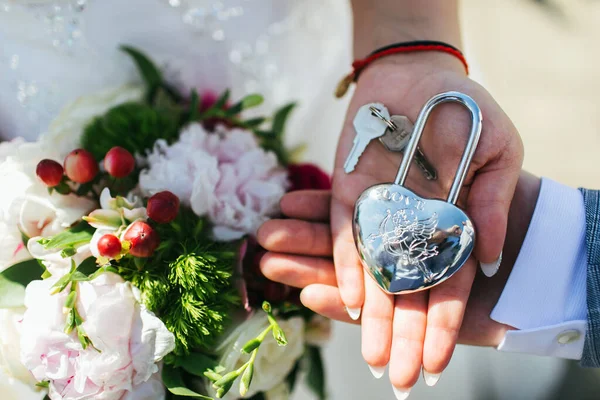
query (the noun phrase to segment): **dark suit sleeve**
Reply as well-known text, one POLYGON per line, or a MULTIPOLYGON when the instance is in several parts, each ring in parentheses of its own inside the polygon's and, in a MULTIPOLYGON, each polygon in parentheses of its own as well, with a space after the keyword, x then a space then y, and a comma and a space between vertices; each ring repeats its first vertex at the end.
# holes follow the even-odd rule
POLYGON ((586 234, 587 256, 587 314, 588 326, 581 363, 582 366, 600 368, 600 191, 580 189, 583 194, 586 213, 586 234))

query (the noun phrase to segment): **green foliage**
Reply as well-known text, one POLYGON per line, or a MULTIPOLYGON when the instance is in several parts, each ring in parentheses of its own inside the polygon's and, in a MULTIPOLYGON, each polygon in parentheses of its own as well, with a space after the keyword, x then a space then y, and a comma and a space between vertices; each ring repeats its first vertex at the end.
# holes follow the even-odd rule
POLYGON ((41 239, 40 243, 48 250, 57 249, 57 250, 64 249, 73 249, 79 246, 90 242, 94 232, 94 229, 86 221, 81 221, 72 227, 48 239, 41 239))
POLYGON ((220 367, 207 370, 204 374, 209 380, 213 382, 212 386, 217 390, 217 397, 221 398, 230 391, 235 381, 241 377, 239 384, 239 390, 240 396, 244 397, 249 390, 254 373, 255 365, 255 361, 260 347, 270 332, 280 346, 285 346, 288 344, 284 333, 273 314, 271 304, 265 301, 262 306, 267 315, 269 326, 265 329, 255 338, 251 339, 242 347, 241 352, 246 354, 250 354, 250 359, 237 369, 226 373, 224 368, 220 367))
POLYGON ((308 386, 315 394, 319 400, 326 400, 325 376, 324 367, 320 348, 316 346, 308 346, 305 352, 304 359, 306 362, 307 377, 306 378, 308 386))
POLYGON ((141 290, 143 303, 159 316, 176 338, 175 354, 179 356, 188 354, 193 350, 209 350, 228 323, 231 310, 241 304, 233 283, 233 275, 238 255, 238 243, 217 243, 208 237, 208 225, 190 210, 182 207, 177 219, 170 224, 157 225, 156 229, 162 241, 153 257, 146 260, 143 269, 139 269, 131 258, 125 258, 119 262, 119 273, 141 290))
POLYGON ((11 308, 23 306, 25 292, 25 288, 32 280, 39 280, 44 272, 44 268, 35 260, 27 260, 16 264, 0 272, 0 308, 11 308))
POLYGON ((175 368, 169 365, 163 365, 162 376, 163 382, 170 393, 177 396, 188 397, 203 399, 208 400, 212 400, 212 398, 202 395, 188 388, 184 381, 181 369, 175 368))
POLYGON ((122 104, 111 109, 104 115, 96 118, 85 128, 82 138, 82 144, 84 148, 92 153, 96 159, 101 160, 108 151, 115 146, 120 146, 135 154, 142 154, 153 147, 155 142, 159 139, 163 139, 170 143, 177 140, 180 128, 179 115, 171 111, 155 108, 148 104, 131 102, 122 104))
POLYGON ((291 153, 285 146, 284 140, 285 126, 296 104, 292 103, 281 108, 274 114, 272 125, 270 130, 255 130, 255 132, 259 138, 262 147, 266 150, 275 153, 280 163, 285 166, 289 164, 291 160, 291 153))

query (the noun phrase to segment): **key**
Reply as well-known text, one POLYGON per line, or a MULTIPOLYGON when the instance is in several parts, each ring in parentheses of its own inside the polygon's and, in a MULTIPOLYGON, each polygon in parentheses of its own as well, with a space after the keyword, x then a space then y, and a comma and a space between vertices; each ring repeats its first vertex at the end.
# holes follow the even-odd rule
POLYGON ((353 123, 356 133, 351 151, 348 156, 344 165, 344 169, 346 173, 351 173, 355 168, 360 157, 370 142, 374 139, 379 138, 384 135, 388 126, 383 119, 375 116, 371 112, 370 107, 376 108, 383 117, 389 119, 390 117, 389 112, 383 104, 374 103, 362 106, 358 111, 353 123))
MULTIPOLYGON (((386 132, 379 140, 387 150, 395 152, 402 152, 408 143, 412 134, 414 127, 412 123, 406 116, 394 115, 389 119, 394 128, 393 130, 389 125, 386 132)), ((420 148, 417 148, 414 159, 414 161, 428 180, 437 180, 437 172, 430 162, 429 162, 420 148)))

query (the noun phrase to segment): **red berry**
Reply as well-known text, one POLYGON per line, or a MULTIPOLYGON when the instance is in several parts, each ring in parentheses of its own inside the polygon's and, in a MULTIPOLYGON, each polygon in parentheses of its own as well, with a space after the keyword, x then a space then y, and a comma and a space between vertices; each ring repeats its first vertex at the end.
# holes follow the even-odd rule
POLYGON ((174 220, 179 212, 180 202, 179 198, 170 191, 162 191, 154 195, 148 200, 147 211, 148 217, 159 223, 168 223, 174 220))
POLYGON ((151 226, 146 223, 141 221, 136 221, 126 231, 123 237, 123 240, 129 241, 131 246, 129 250, 130 254, 136 257, 144 258, 152 256, 152 255, 160 243, 160 239, 158 234, 151 226))
POLYGON ((118 178, 123 178, 129 175, 135 169, 135 160, 132 154, 127 150, 121 147, 117 146, 110 149, 107 153, 104 160, 104 166, 107 172, 112 176, 118 178))
POLYGON ((113 258, 117 257, 121 253, 122 247, 120 240, 114 235, 110 234, 104 234, 100 239, 97 244, 100 255, 104 257, 113 258))
POLYGON ((36 170, 36 174, 42 181, 46 186, 50 187, 54 187, 58 185, 62 180, 64 171, 62 166, 57 162, 53 160, 48 159, 44 159, 37 164, 36 170))
POLYGON ((64 169, 68 178, 77 183, 84 184, 93 180, 99 172, 98 164, 91 153, 83 149, 76 149, 69 154, 65 159, 64 164, 64 169))

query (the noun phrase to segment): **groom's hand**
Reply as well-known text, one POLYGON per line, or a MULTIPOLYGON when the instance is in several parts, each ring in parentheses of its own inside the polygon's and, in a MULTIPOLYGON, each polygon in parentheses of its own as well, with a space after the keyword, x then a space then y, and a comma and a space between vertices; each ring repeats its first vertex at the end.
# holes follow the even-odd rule
MULTIPOLYGON (((360 76, 339 141, 333 178, 331 221, 333 252, 337 278, 342 300, 351 315, 356 316, 362 310, 362 351, 367 364, 380 368, 390 363, 390 378, 396 388, 407 391, 416 382, 421 366, 430 374, 440 374, 447 365, 454 349, 476 268, 476 262, 472 259, 450 280, 428 291, 409 295, 391 296, 383 293, 370 278, 366 278, 354 244, 352 225, 354 203, 362 191, 375 184, 393 181, 401 161, 401 155, 389 152, 377 141, 372 142, 361 157, 354 172, 346 174, 343 167, 355 137, 353 121, 358 108, 367 103, 380 102, 387 106, 391 114, 406 115, 414 122, 421 108, 432 96, 447 91, 460 91, 472 97, 479 105, 483 114, 483 131, 457 204, 468 213, 476 225, 477 241, 474 254, 480 262, 490 263, 498 259, 504 242, 508 211, 523 159, 522 143, 514 126, 493 99, 483 88, 466 77, 462 64, 446 54, 423 53, 384 58, 366 69, 360 76)), ((468 138, 470 123, 469 113, 458 104, 446 104, 439 107, 432 113, 419 145, 438 172, 437 181, 427 181, 417 167, 412 167, 405 185, 423 197, 446 198, 468 138)))

